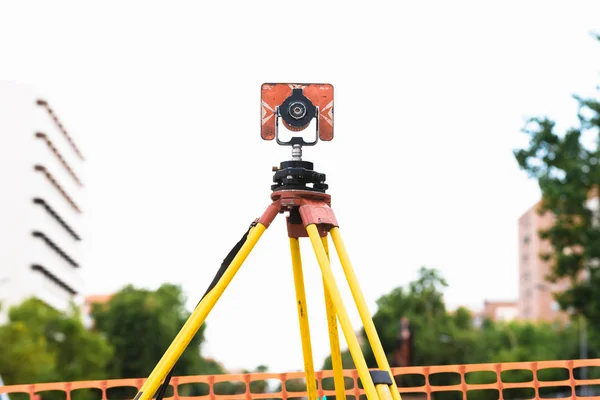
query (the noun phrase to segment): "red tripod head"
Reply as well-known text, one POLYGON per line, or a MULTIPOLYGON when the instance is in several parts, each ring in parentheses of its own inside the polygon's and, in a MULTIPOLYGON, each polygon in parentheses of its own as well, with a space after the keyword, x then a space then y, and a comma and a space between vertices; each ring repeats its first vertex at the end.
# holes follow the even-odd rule
MULTIPOLYGON (((333 139, 333 86, 329 84, 268 83, 264 83, 261 88, 261 137, 265 140, 277 139, 277 134, 279 119, 280 117, 283 124, 288 130, 296 132, 302 131, 308 127, 313 118, 316 120, 317 137, 325 142, 333 139)), ((297 144, 304 145, 313 145, 317 142, 306 142, 301 138, 294 137, 290 142, 282 142, 278 140, 278 144, 289 145, 297 144)))

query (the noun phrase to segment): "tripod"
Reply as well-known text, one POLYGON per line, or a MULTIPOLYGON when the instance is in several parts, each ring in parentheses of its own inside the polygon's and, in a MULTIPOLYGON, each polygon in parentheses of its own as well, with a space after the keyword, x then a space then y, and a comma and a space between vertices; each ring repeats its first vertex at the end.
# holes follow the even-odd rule
POLYGON ((326 193, 325 175, 314 171, 312 162, 297 160, 282 162, 274 174, 271 198, 272 202, 261 216, 252 223, 249 229, 223 262, 210 287, 153 370, 136 396, 134 400, 150 400, 155 394, 158 400, 162 399, 171 378, 174 366, 218 300, 262 235, 278 214, 288 212, 287 224, 294 279, 308 396, 309 400, 316 400, 316 387, 300 251, 300 238, 309 237, 322 273, 336 397, 337 400, 346 399, 338 332, 338 319, 368 400, 401 400, 385 354, 369 312, 340 233, 339 226, 331 206, 331 196, 326 193), (329 235, 332 240, 350 288, 364 327, 368 341, 374 353, 379 369, 369 371, 330 266, 328 240, 329 235))

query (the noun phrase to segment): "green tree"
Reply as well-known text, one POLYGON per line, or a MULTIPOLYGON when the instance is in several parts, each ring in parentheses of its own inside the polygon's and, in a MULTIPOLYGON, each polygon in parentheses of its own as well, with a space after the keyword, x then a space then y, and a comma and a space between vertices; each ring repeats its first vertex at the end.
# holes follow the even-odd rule
MULTIPOLYGON (((577 326, 573 324, 562 326, 521 322, 496 322, 486 319, 480 326, 475 324, 472 313, 466 308, 461 307, 451 313, 447 311, 443 297, 443 290, 448 284, 436 269, 422 268, 416 280, 403 287, 398 287, 378 298, 376 311, 372 317, 386 355, 390 358, 396 344, 395 340, 401 317, 407 316, 414 328, 414 365, 432 365, 529 361, 573 358, 577 352, 577 326)), ((430 383, 434 385, 448 385, 460 383, 455 374, 441 374, 430 376, 430 383)), ((396 382, 401 386, 421 386, 425 384, 424 376, 405 375, 396 382)), ((531 372, 508 371, 502 374, 504 380, 513 382, 531 379, 531 372)), ((472 373, 467 377, 468 383, 488 383, 496 378, 488 373, 472 373)), ((378 367, 370 345, 366 342, 362 352, 370 368, 378 367)), ((532 394, 526 390, 511 390, 504 392, 505 399, 524 398, 532 394)), ((480 400, 497 399, 498 393, 469 393, 469 400, 480 400)), ((441 392, 433 396, 437 400, 461 399, 460 393, 441 392)), ((566 379, 558 370, 544 371, 545 379, 566 379)), ((355 368, 347 350, 342 353, 344 368, 355 368)), ((323 369, 331 370, 331 356, 324 361, 323 369)), ((333 382, 328 381, 323 383, 324 389, 333 389, 333 382)), ((545 389, 544 395, 551 394, 545 389)))
POLYGON ((56 361, 56 355, 49 350, 47 340, 42 336, 36 336, 28 324, 20 321, 12 321, 7 324, 0 327, 0 373, 5 384, 9 385, 14 384, 21 384, 40 381, 48 381, 50 377, 55 369, 56 361))
MULTIPOLYGON (((436 269, 420 268, 418 279, 409 283, 408 288, 399 287, 380 297, 377 301, 377 310, 373 316, 373 321, 385 352, 389 360, 396 346, 396 340, 401 317, 408 317, 414 330, 414 345, 415 349, 414 363, 418 365, 431 364, 443 364, 457 362, 449 357, 453 352, 448 346, 441 347, 440 337, 444 334, 455 338, 451 316, 447 312, 443 298, 443 289, 448 286, 446 282, 436 269)), ((378 366, 370 346, 366 346, 364 353, 367 364, 371 367, 378 366)), ((363 327, 362 334, 366 339, 366 334, 363 327)))
MULTIPOLYGON (((106 366, 114 354, 112 348, 101 335, 87 330, 83 324, 79 312, 75 306, 65 313, 56 310, 37 299, 31 298, 19 305, 11 308, 9 312, 9 322, 0 328, 0 372, 7 384, 85 380, 106 378, 106 366)), ((74 398, 90 398, 90 392, 79 391, 74 398)), ((41 394, 44 399, 54 399, 56 394, 41 394)))
MULTIPOLYGON (((576 355, 578 342, 578 327, 573 325, 557 326, 548 323, 514 322, 503 323, 487 321, 478 331, 481 345, 488 348, 487 359, 479 362, 491 362, 498 363, 571 359, 576 355)), ((501 376, 502 382, 525 382, 533 380, 533 372, 525 370, 502 371, 501 376)), ((564 380, 569 379, 567 370, 553 369, 538 370, 538 379, 543 380, 564 380)), ((504 399, 516 399, 529 398, 534 395, 532 389, 518 389, 514 388, 504 390, 504 399)), ((468 383, 488 383, 496 378, 487 373, 479 373, 472 373, 468 379, 468 383)), ((478 400, 497 399, 498 395, 494 391, 487 394, 477 393, 473 398, 478 400)), ((540 388, 541 397, 552 397, 553 392, 558 392, 561 388, 540 388)))
MULTIPOLYGON (((408 317, 414 330, 414 344, 415 352, 413 361, 415 365, 434 365, 462 363, 466 361, 465 350, 475 338, 474 332, 469 336, 461 332, 460 327, 467 331, 472 332, 472 319, 468 310, 460 309, 454 314, 448 313, 443 299, 443 289, 447 287, 447 283, 437 270, 423 267, 419 270, 419 274, 416 280, 409 283, 408 287, 398 287, 377 299, 377 309, 372 318, 384 351, 390 363, 393 352, 396 346, 396 340, 401 317, 408 317)), ((372 349, 366 339, 363 352, 367 365, 371 368, 376 368, 377 364, 372 349)), ((343 368, 354 368, 354 364, 348 350, 342 352, 343 368)), ((423 385, 422 378, 411 376, 403 378, 402 383, 406 385, 423 385)), ((330 356, 324 362, 323 369, 332 369, 330 356)), ((333 382, 327 382, 323 388, 333 389, 333 382)), ((361 335, 366 338, 366 333, 362 327, 361 335)), ((444 380, 435 383, 444 384, 444 380)))
POLYGON ((552 268, 547 280, 551 282, 566 279, 570 281, 570 288, 555 295, 563 311, 571 309, 577 313, 585 316, 596 328, 600 328, 600 229, 599 220, 586 204, 591 195, 598 195, 598 186, 600 182, 600 143, 598 135, 600 127, 600 101, 593 99, 586 99, 574 96, 579 105, 578 125, 560 133, 556 132, 556 122, 547 117, 531 118, 523 129, 529 136, 530 140, 528 147, 514 151, 519 166, 531 177, 537 180, 543 197, 538 212, 551 215, 555 221, 552 226, 539 232, 540 238, 549 240, 552 248, 551 252, 539 255, 544 259, 551 260, 552 268), (588 273, 588 279, 581 279, 584 271, 588 273))
MULTIPOLYGON (((163 284, 155 291, 136 288, 131 285, 127 285, 113 296, 108 303, 94 305, 92 315, 95 322, 95 329, 103 334, 116 349, 116 355, 109 365, 110 375, 114 378, 147 377, 189 317, 191 313, 185 309, 186 299, 178 285, 163 284)), ((201 353, 205 335, 206 323, 204 323, 193 338, 174 367, 174 376, 189 375, 218 375, 226 372, 218 362, 203 358, 201 353)), ((243 393, 245 388, 237 382, 220 382, 215 387, 215 392, 222 395, 243 393)), ((200 396, 207 395, 208 391, 205 385, 182 385, 179 389, 179 396, 200 396)), ((125 397, 132 394, 124 389, 114 388, 110 394, 114 397, 125 397)), ((169 397, 173 395, 173 390, 169 387, 164 396, 169 397)), ((262 385, 258 382, 253 385, 262 385)))
MULTIPOLYGON (((132 378, 145 377, 149 375, 188 318, 190 314, 185 308, 185 298, 179 286, 164 283, 155 291, 140 289, 128 285, 111 297, 108 303, 94 305, 92 315, 95 322, 95 330, 101 332, 114 347, 116 355, 108 365, 111 378, 132 378)), ((207 373, 215 373, 216 365, 204 361, 201 356, 201 346, 204 340, 205 324, 203 324, 191 341, 174 367, 174 375, 193 375, 207 373)), ((184 389, 183 395, 196 395, 191 388, 189 393, 184 389)), ((170 388, 165 395, 169 396, 172 392, 170 388)))

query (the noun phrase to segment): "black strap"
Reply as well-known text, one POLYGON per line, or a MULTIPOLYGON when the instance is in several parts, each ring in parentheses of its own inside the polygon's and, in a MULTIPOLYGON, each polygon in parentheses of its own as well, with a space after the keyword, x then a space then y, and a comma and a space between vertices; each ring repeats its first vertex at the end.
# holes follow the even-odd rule
MULTIPOLYGON (((256 225, 256 221, 251 224, 251 225, 244 235, 242 237, 238 243, 232 248, 226 257, 223 261, 213 280, 199 302, 197 303, 196 308, 200 303, 206 296, 217 284, 222 277, 237 254, 245 242, 250 231, 252 227, 256 225)), ((174 370, 174 366, 167 375, 164 381, 158 390, 156 396, 156 400, 162 400, 170 383, 174 370)))

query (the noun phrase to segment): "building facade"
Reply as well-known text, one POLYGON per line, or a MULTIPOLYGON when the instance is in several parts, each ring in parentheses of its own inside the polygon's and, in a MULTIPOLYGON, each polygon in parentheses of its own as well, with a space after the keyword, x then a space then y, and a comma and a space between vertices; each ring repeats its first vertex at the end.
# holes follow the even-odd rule
POLYGON ((84 159, 78 144, 50 104, 28 86, 11 82, 0 82, 0 169, 2 188, 0 199, 0 299, 2 306, 0 313, 0 323, 6 320, 8 307, 34 296, 57 309, 64 310, 68 308, 71 301, 76 300, 83 290, 82 270, 83 264, 81 245, 83 238, 82 216, 84 207, 82 170, 84 159))
POLYGON ((485 300, 483 310, 481 316, 489 319, 496 322, 507 322, 517 319, 519 314, 518 305, 517 301, 489 301, 485 300))
POLYGON ((86 328, 93 328, 95 323, 92 317, 93 308, 97 305, 106 306, 110 301, 113 295, 88 295, 83 298, 80 309, 81 309, 82 322, 86 328))
POLYGON ((519 293, 518 310, 520 319, 532 321, 554 321, 565 317, 564 313, 560 311, 558 305, 553 297, 553 292, 564 290, 568 282, 564 281, 554 284, 547 282, 546 277, 551 271, 552 260, 545 261, 541 258, 541 254, 550 252, 552 248, 549 241, 540 239, 539 232, 552 226, 554 219, 551 214, 538 215, 537 209, 540 203, 538 202, 524 213, 518 220, 519 293))

